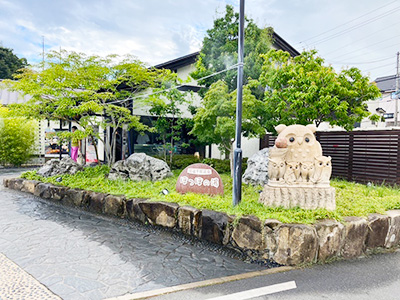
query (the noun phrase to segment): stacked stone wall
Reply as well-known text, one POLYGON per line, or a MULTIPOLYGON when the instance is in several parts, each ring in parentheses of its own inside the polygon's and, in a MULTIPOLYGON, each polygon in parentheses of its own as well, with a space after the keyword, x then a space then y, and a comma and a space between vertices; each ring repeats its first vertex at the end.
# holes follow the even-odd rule
POLYGON ((298 265, 325 261, 337 258, 352 258, 361 256, 371 249, 397 247, 400 243, 400 210, 392 210, 383 215, 377 214, 371 214, 368 218, 346 217, 342 223, 332 220, 324 220, 312 225, 296 224, 284 224, 276 220, 271 219, 263 221, 254 216, 237 217, 205 209, 201 210, 188 206, 180 206, 175 203, 149 201, 148 199, 127 199, 122 195, 112 195, 76 189, 19 178, 4 179, 3 184, 8 188, 32 194, 64 205, 78 207, 94 213, 107 215, 162 227, 229 248, 247 256, 252 260, 263 261, 269 260, 284 265, 298 265))

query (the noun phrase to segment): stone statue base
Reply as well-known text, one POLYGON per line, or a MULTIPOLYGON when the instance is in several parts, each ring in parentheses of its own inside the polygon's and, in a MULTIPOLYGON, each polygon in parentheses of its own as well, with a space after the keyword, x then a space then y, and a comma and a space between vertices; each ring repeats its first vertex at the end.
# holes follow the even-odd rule
POLYGON ((282 187, 273 187, 266 185, 260 195, 259 202, 267 206, 277 207, 281 206, 287 208, 299 207, 303 209, 311 209, 324 208, 328 210, 335 210, 336 206, 335 197, 335 188, 331 187, 282 187))

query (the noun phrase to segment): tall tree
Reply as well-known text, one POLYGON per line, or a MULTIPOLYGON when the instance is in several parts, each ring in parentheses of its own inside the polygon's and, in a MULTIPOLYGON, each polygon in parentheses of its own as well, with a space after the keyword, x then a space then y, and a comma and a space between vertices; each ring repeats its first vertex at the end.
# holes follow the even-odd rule
MULTIPOLYGON (((191 133, 197 137, 200 142, 217 144, 221 152, 225 153, 225 157, 230 158, 232 164, 232 147, 235 136, 235 122, 236 100, 236 91, 229 92, 228 84, 221 80, 213 83, 205 95, 202 106, 197 111, 194 117, 194 126, 191 133)), ((251 92, 249 86, 245 86, 243 92, 243 101, 242 134, 247 137, 259 137, 265 134, 265 130, 262 123, 262 115, 265 107, 263 101, 257 99, 251 92)))
MULTIPOLYGON (((187 92, 182 92, 175 88, 172 88, 161 94, 161 96, 153 97, 149 97, 147 104, 150 106, 149 113, 157 118, 154 123, 154 126, 157 132, 160 135, 160 139, 163 144, 163 152, 164 160, 167 161, 167 155, 169 152, 169 164, 172 165, 173 157, 177 143, 180 139, 182 127, 185 125, 186 121, 183 117, 184 112, 183 110, 187 108, 190 103, 190 100, 187 92)), ((181 142, 180 147, 190 146, 189 145, 181 142)))
MULTIPOLYGON (((82 131, 76 131, 76 138, 82 138, 83 131, 83 136, 96 137, 104 143, 107 160, 110 165, 116 161, 116 147, 117 129, 123 127, 127 129, 135 128, 138 132, 150 129, 139 121, 139 117, 133 116, 128 106, 138 94, 149 88, 156 86, 157 82, 165 79, 165 71, 148 69, 145 65, 136 59, 129 56, 122 59, 114 54, 106 57, 93 56, 63 50, 49 52, 43 65, 39 65, 35 68, 31 67, 23 69, 21 73, 17 75, 17 81, 7 81, 10 88, 21 91, 33 97, 28 103, 18 109, 25 114, 35 118, 42 119, 74 121, 83 127, 82 131), (110 129, 105 137, 94 130, 96 126, 100 129, 110 129)), ((69 134, 67 138, 73 138, 74 134, 69 134)))
POLYGON ((14 54, 12 49, 7 48, 3 47, 0 46, 0 79, 11 79, 13 78, 13 74, 19 69, 23 68, 27 66, 27 60, 24 58, 19 58, 14 54))
MULTIPOLYGON (((196 65, 196 70, 190 75, 196 80, 223 70, 237 64, 238 34, 239 14, 234 12, 233 6, 227 5, 224 17, 215 19, 213 28, 207 30, 207 34, 203 41, 203 45, 196 65)), ((272 28, 259 28, 252 19, 246 18, 245 28, 244 59, 244 84, 247 84, 248 80, 254 79, 258 79, 261 73, 262 61, 260 54, 265 53, 270 49, 272 28)), ((235 68, 200 81, 199 84, 207 88, 219 80, 225 81, 228 87, 228 91, 231 92, 236 89, 237 83, 237 69, 235 68)), ((253 92, 258 99, 262 97, 262 90, 254 89, 253 92)))
POLYGON ((370 116, 367 107, 366 101, 375 99, 380 96, 380 90, 370 80, 367 76, 363 76, 358 68, 349 68, 338 73, 330 66, 325 66, 322 58, 318 56, 316 50, 305 51, 298 56, 292 58, 288 52, 272 50, 262 56, 264 60, 260 82, 265 89, 266 120, 265 127, 273 133, 275 125, 282 123, 287 125, 294 124, 308 124, 313 123, 317 126, 323 122, 327 122, 333 125, 338 125, 350 131, 354 126, 355 122, 359 122, 366 116, 376 120, 376 115, 370 116))

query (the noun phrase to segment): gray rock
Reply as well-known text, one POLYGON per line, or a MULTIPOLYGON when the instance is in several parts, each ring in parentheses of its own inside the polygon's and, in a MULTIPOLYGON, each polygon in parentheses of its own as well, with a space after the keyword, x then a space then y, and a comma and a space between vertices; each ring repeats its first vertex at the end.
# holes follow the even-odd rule
POLYGON ((70 188, 63 186, 52 185, 50 188, 50 198, 53 200, 62 200, 66 194, 68 189, 70 188))
POLYGON ((256 153, 248 159, 247 164, 247 168, 243 176, 243 182, 247 184, 256 185, 263 185, 267 184, 268 178, 268 166, 269 148, 264 148, 256 153))
POLYGON ((100 214, 104 212, 105 199, 107 195, 107 194, 100 193, 96 192, 91 192, 87 194, 86 194, 88 206, 89 211, 100 214))
POLYGON ((201 211, 197 209, 190 206, 181 206, 183 207, 179 207, 178 214, 178 225, 181 230, 184 234, 191 235, 195 235, 193 236, 199 237, 200 223, 201 211))
POLYGON ((4 187, 8 187, 10 179, 11 178, 5 178, 4 177, 3 182, 4 187))
POLYGON ((131 199, 127 200, 126 205, 127 215, 129 219, 133 220, 138 221, 144 224, 148 221, 146 216, 140 207, 140 203, 146 202, 146 199, 138 198, 133 198, 135 199, 131 199))
POLYGON ((201 233, 200 235, 202 239, 218 244, 223 244, 225 235, 225 231, 229 228, 229 216, 224 213, 205 209, 202 210, 201 223, 201 233))
POLYGON ((273 258, 277 263, 285 265, 296 265, 306 263, 313 263, 316 259, 318 243, 316 231, 313 227, 300 224, 281 224, 276 231, 277 241, 277 250, 273 257, 273 258))
POLYGON ((277 250, 277 238, 275 230, 282 223, 277 220, 269 219, 264 222, 263 237, 263 249, 264 249, 263 253, 263 258, 266 259, 272 259, 274 256, 277 250))
POLYGON ((106 214, 119 217, 123 217, 125 214, 125 200, 126 202, 125 196, 121 195, 120 196, 116 195, 109 195, 105 198, 104 213, 106 214))
POLYGON ((366 240, 366 247, 369 248, 384 247, 389 228, 389 216, 385 215, 376 214, 372 214, 368 216, 368 232, 366 240))
POLYGON ((89 192, 83 190, 77 189, 70 189, 66 191, 66 194, 62 200, 63 203, 67 205, 81 207, 81 206, 85 206, 87 204, 84 202, 85 198, 85 194, 89 192))
POLYGON ((46 183, 40 183, 35 186, 34 195, 40 197, 47 199, 49 199, 51 196, 51 191, 50 193, 51 187, 53 185, 46 183))
POLYGON ((273 230, 279 226, 279 225, 283 223, 278 220, 274 219, 266 219, 264 223, 264 227, 268 227, 273 230))
POLYGON ((387 236, 385 242, 385 246, 386 248, 390 248, 396 246, 400 243, 400 210, 390 210, 385 213, 390 217, 389 222, 390 224, 387 236))
POLYGON ((233 230, 232 234, 232 238, 235 243, 241 248, 249 249, 254 250, 259 250, 263 247, 262 230, 262 226, 263 228, 261 221, 257 217, 253 216, 245 216, 240 218, 238 223, 233 230))
POLYGON ((125 160, 116 162, 111 168, 108 178, 114 180, 119 178, 126 179, 130 179, 134 181, 157 181, 162 180, 173 175, 167 163, 162 160, 149 156, 143 153, 134 153, 125 160))
POLYGON ((127 179, 129 178, 129 174, 128 170, 125 166, 125 161, 123 160, 119 160, 121 161, 117 161, 112 167, 108 176, 108 179, 112 180, 123 179, 127 179))
POLYGON ((30 192, 28 193, 34 194, 35 188, 35 187, 39 182, 40 181, 32 180, 24 180, 23 184, 23 188, 22 186, 21 191, 26 192, 30 192))
POLYGON ((147 217, 149 221, 152 225, 159 225, 165 227, 172 228, 176 226, 177 222, 177 216, 179 205, 175 203, 161 202, 143 202, 139 204, 141 209, 147 217))
POLYGON ((56 159, 52 159, 50 160, 43 166, 37 171, 37 175, 43 176, 44 177, 48 177, 57 175, 68 174, 74 174, 83 169, 84 168, 69 157, 64 157, 60 160, 56 159))
POLYGON ((26 179, 20 178, 10 178, 8 182, 8 188, 16 190, 21 190, 23 188, 23 184, 25 180, 26 179))
POLYGON ((334 257, 339 256, 342 244, 342 235, 344 226, 339 222, 332 220, 324 220, 316 223, 314 226, 316 230, 318 238, 319 248, 318 257, 318 261, 323 262, 329 259, 334 257))
POLYGON ((344 220, 345 221, 343 235, 343 244, 341 254, 344 258, 352 258, 357 257, 362 255, 364 250, 367 233, 367 229, 368 223, 365 219, 358 217, 345 217, 344 220))

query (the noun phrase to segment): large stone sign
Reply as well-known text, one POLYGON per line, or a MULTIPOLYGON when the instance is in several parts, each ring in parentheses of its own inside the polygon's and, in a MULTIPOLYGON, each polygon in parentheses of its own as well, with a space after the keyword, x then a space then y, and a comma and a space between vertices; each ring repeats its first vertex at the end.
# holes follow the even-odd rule
POLYGON ((216 195, 223 195, 224 191, 223 187, 223 183, 219 175, 216 170, 209 166, 205 164, 200 163, 196 163, 189 166, 182 171, 178 179, 176 186, 176 191, 183 194, 190 192, 203 194, 216 195))
POLYGON ((336 208, 335 199, 335 189, 330 186, 330 178, 332 170, 331 157, 323 156, 321 146, 314 136, 316 129, 316 125, 292 125, 288 126, 284 125, 279 125, 275 128, 278 134, 274 147, 270 148, 269 159, 269 165, 268 169, 269 179, 262 192, 259 201, 268 206, 282 206, 286 208, 294 207, 298 206, 305 209, 325 208, 332 211, 336 208))

